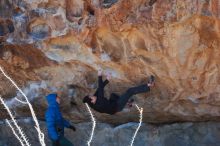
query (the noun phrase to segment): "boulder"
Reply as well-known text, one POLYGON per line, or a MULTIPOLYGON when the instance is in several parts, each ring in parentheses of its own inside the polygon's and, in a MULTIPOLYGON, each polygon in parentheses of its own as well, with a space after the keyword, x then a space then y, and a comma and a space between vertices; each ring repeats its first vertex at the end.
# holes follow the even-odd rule
MULTIPOLYGON (((207 122, 205 123, 184 123, 180 124, 158 125, 142 124, 138 133, 134 141, 134 145, 139 146, 146 146, 150 145, 157 146, 186 146, 190 145, 197 146, 219 146, 220 125, 219 123, 211 122, 207 122)), ((138 125, 138 123, 129 123, 121 125, 115 126, 109 124, 101 123, 97 123, 93 139, 90 145, 103 146, 126 146, 131 144, 131 140, 138 125)), ((91 127, 91 123, 82 123, 73 125, 76 127, 76 133, 68 129, 65 130, 65 137, 71 141, 74 145, 83 146, 87 146, 87 142, 90 137, 91 127)), ((18 120, 19 124, 23 129, 29 140, 31 145, 35 146, 39 145, 38 136, 33 124, 35 123, 29 119, 22 120, 18 120)), ((11 130, 5 122, 1 122, 0 126, 0 130, 5 132, 0 135, 0 145, 8 145, 19 146, 20 144, 13 134, 11 130)), ((41 129, 45 135, 45 139, 46 145, 51 145, 51 142, 48 136, 46 128, 46 124, 44 122, 40 122, 41 129)))

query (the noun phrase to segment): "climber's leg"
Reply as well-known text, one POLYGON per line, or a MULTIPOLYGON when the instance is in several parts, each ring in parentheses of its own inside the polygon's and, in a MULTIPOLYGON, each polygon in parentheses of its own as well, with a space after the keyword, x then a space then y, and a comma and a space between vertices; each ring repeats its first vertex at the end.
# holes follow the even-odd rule
POLYGON ((136 94, 143 93, 150 91, 150 87, 146 84, 142 85, 136 87, 133 87, 129 89, 121 96, 120 97, 117 102, 118 107, 117 110, 119 111, 123 110, 123 109, 126 105, 128 101, 131 96, 136 94))
POLYGON ((123 110, 123 109, 126 105, 131 96, 136 94, 148 92, 150 91, 150 87, 153 87, 154 86, 155 78, 152 74, 149 79, 147 84, 145 84, 135 87, 133 87, 129 89, 118 99, 117 104, 118 108, 117 106, 117 111, 119 111, 123 110))
POLYGON ((118 95, 115 93, 111 93, 109 100, 112 101, 116 101, 120 98, 119 95, 118 95))
POLYGON ((98 76, 98 87, 94 95, 98 97, 104 97, 104 87, 110 82, 107 80, 106 79, 103 83, 102 76, 98 76))

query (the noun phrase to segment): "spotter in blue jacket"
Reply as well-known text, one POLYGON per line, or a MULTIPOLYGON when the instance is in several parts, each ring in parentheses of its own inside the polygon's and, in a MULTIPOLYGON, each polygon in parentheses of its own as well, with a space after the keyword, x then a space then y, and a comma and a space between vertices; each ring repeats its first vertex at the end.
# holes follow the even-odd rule
POLYGON ((48 94, 50 95, 46 96, 48 102, 48 106, 49 105, 45 115, 47 126, 49 136, 52 141, 56 141, 60 139, 64 136, 64 128, 70 128, 71 126, 69 122, 63 118, 63 117, 60 111, 59 105, 56 100, 57 94, 48 94))

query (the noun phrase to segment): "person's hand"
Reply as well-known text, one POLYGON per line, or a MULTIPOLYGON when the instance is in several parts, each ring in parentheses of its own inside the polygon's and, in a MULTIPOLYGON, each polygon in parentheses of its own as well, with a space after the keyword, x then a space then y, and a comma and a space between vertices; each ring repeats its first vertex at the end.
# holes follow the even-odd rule
POLYGON ((106 75, 107 80, 110 80, 112 76, 111 73, 108 72, 106 75))
POLYGON ((102 71, 101 67, 99 70, 98 68, 98 76, 101 76, 103 71, 102 71))
POLYGON ((76 128, 72 125, 71 124, 69 128, 73 130, 74 131, 76 131, 76 128))
POLYGON ((54 146, 60 146, 60 144, 59 140, 54 140, 52 141, 53 145, 54 146))

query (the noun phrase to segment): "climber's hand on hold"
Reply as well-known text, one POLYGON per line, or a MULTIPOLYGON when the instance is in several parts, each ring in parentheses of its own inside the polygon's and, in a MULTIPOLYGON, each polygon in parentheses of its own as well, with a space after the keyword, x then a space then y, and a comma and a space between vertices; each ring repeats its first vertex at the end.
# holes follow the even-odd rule
POLYGON ((98 70, 98 76, 102 76, 103 71, 100 67, 98 70))
POLYGON ((110 73, 106 73, 106 77, 108 81, 109 80, 112 78, 112 74, 110 73))

